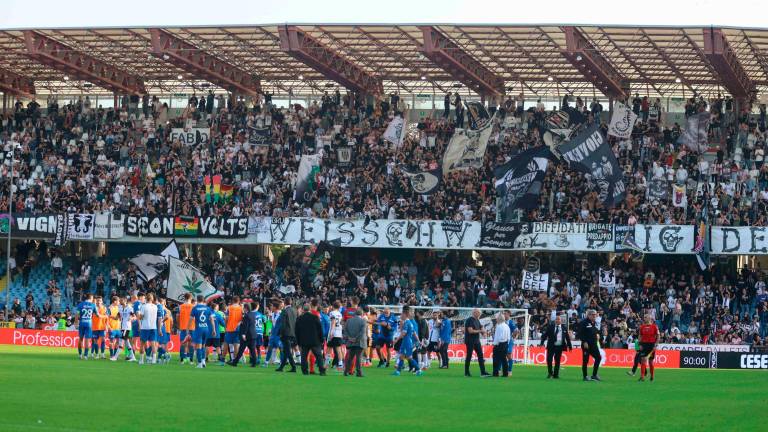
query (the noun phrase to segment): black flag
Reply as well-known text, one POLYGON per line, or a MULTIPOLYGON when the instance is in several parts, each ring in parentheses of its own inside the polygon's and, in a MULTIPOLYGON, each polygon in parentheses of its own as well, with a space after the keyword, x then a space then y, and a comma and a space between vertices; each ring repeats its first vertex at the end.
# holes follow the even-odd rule
POLYGON ((599 126, 595 124, 590 127, 586 128, 573 138, 557 147, 558 151, 568 163, 570 167, 585 174, 592 187, 598 191, 600 202, 609 207, 614 206, 624 200, 626 194, 623 173, 613 152, 599 126))
POLYGON ((495 186, 498 198, 497 209, 503 223, 512 221, 514 210, 518 208, 534 208, 538 206, 540 194, 542 190, 544 177, 552 154, 548 147, 542 146, 528 149, 494 170, 495 186))
POLYGON ((441 168, 428 171, 413 172, 403 168, 402 171, 404 175, 410 179, 411 185, 414 192, 424 195, 432 194, 436 191, 440 184, 442 176, 442 172, 441 168))
POLYGON ((479 102, 464 102, 467 110, 470 129, 480 129, 489 121, 491 117, 485 106, 479 102))

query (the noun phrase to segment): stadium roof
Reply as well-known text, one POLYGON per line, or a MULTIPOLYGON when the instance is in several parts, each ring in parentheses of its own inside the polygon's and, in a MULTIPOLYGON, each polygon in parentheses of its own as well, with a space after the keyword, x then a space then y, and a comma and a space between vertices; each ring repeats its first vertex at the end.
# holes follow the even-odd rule
POLYGON ((522 91, 528 96, 559 96, 567 92, 583 96, 635 93, 666 97, 724 94, 745 97, 752 93, 768 91, 768 29, 740 28, 564 25, 338 24, 273 24, 269 25, 144 28, 81 28, 0 30, 0 90, 30 94, 32 84, 36 93, 135 93, 179 93, 190 89, 223 88, 243 93, 265 91, 277 94, 316 94, 338 85, 371 91, 427 94, 459 91, 465 94, 517 94, 522 91))

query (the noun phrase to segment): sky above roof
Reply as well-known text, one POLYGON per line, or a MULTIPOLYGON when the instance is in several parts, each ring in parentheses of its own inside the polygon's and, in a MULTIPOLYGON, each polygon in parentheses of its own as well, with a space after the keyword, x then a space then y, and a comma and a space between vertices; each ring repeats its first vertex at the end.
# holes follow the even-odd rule
POLYGON ((768 27, 765 16, 768 7, 764 0, 736 0, 727 2, 708 0, 646 0, 642 2, 595 0, 580 2, 570 0, 548 0, 544 2, 527 2, 511 0, 487 0, 479 2, 455 0, 428 1, 424 0, 388 0, 384 2, 372 2, 368 0, 267 0, 238 1, 226 0, 188 0, 183 2, 150 0, 134 0, 103 3, 83 0, 54 1, 50 0, 3 0, 0 15, 0 28, 125 27, 192 25, 205 26, 247 24, 304 23, 430 23, 577 24, 695 26, 768 27))

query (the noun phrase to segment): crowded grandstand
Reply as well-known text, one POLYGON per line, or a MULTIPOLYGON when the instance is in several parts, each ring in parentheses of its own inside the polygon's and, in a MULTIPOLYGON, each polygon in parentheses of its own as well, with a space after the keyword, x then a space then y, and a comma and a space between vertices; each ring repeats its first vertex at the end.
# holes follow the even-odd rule
MULTIPOLYGON (((159 251, 175 237, 173 258, 194 267, 216 293, 206 300, 224 310, 235 296, 266 310, 289 297, 297 306, 317 301, 321 308, 358 298, 361 305, 527 310, 518 340, 540 340, 546 327, 560 315, 573 330, 591 308, 595 310, 603 348, 631 349, 646 314, 660 329, 659 343, 766 347, 768 294, 762 269, 768 196, 768 165, 764 164, 766 140, 766 105, 757 93, 760 77, 733 77, 722 71, 715 84, 684 75, 667 56, 672 71, 658 87, 634 64, 645 82, 630 86, 598 76, 531 78, 538 84, 556 81, 556 87, 529 86, 517 71, 517 84, 496 86, 464 77, 448 88, 433 73, 432 58, 451 54, 413 44, 424 53, 416 63, 432 69, 411 80, 431 83, 426 109, 405 86, 370 84, 332 73, 327 63, 307 71, 345 83, 289 89, 276 84, 267 91, 244 92, 252 77, 233 83, 231 78, 199 72, 201 81, 213 81, 179 97, 156 89, 134 94, 117 87, 106 97, 93 86, 110 86, 91 73, 62 66, 67 61, 45 51, 51 46, 80 47, 87 43, 72 32, 12 31, 3 37, 40 42, 29 47, 29 57, 65 74, 63 81, 79 81, 80 95, 53 88, 38 96, 4 78, 0 141, 1 159, 0 210, 10 249, 2 270, 5 284, 3 321, 17 328, 77 330, 79 305, 89 295, 129 298, 140 293, 168 299, 171 311, 183 300, 172 274, 174 263, 159 251), (568 79, 588 85, 568 90, 568 79)), ((194 58, 185 58, 173 49, 205 49, 206 32, 158 29, 140 30, 151 35, 151 62, 164 60, 194 75, 194 58)), ((415 31, 456 44, 471 32, 499 32, 517 44, 509 30, 431 26, 415 31)), ((556 32, 594 44, 606 38, 623 50, 620 38, 601 28, 530 29, 545 35, 556 32)), ((317 32, 333 32, 333 26, 268 28, 261 29, 287 43, 296 35, 324 45, 317 32)), ((605 55, 599 48, 572 47, 567 42, 563 56, 576 62, 605 55)), ((395 30, 373 27, 355 29, 375 44, 378 34, 395 30)), ((209 47, 209 55, 226 61, 230 48, 209 47)), ((731 38, 732 32, 703 29, 705 37, 731 38)), ((297 60, 310 54, 292 46, 281 49, 297 60)), ((698 59, 711 76, 715 53, 698 59)), ((499 67, 477 61, 472 67, 493 72, 499 67)), ((659 29, 642 30, 652 44, 659 29)), ((604 68, 627 74, 614 60, 604 68)), ((237 39, 241 31, 219 29, 237 39)), ((102 35, 116 43, 121 34, 102 35)), ((442 75, 459 74, 448 65, 442 75)), ((544 70, 549 66, 526 54, 544 70)))

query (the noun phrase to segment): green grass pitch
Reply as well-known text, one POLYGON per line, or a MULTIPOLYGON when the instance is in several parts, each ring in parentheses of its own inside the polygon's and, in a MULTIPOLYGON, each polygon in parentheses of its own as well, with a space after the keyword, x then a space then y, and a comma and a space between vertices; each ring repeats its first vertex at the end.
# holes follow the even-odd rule
POLYGON ((424 376, 390 376, 391 369, 366 368, 364 378, 344 377, 333 370, 325 377, 273 372, 273 368, 225 367, 210 365, 202 371, 175 361, 168 365, 143 365, 102 360, 79 361, 74 350, 2 346, 0 352, 0 431, 217 431, 221 430, 286 431, 444 431, 579 430, 583 431, 672 430, 742 431, 765 430, 768 419, 768 373, 760 371, 692 370, 658 370, 656 382, 641 382, 625 375, 625 369, 602 369, 603 382, 581 382, 580 368, 565 368, 559 381, 545 379, 546 368, 515 365, 511 379, 480 378, 477 366, 473 365, 474 378, 464 378, 462 365, 452 365, 449 370, 429 369, 424 376))

